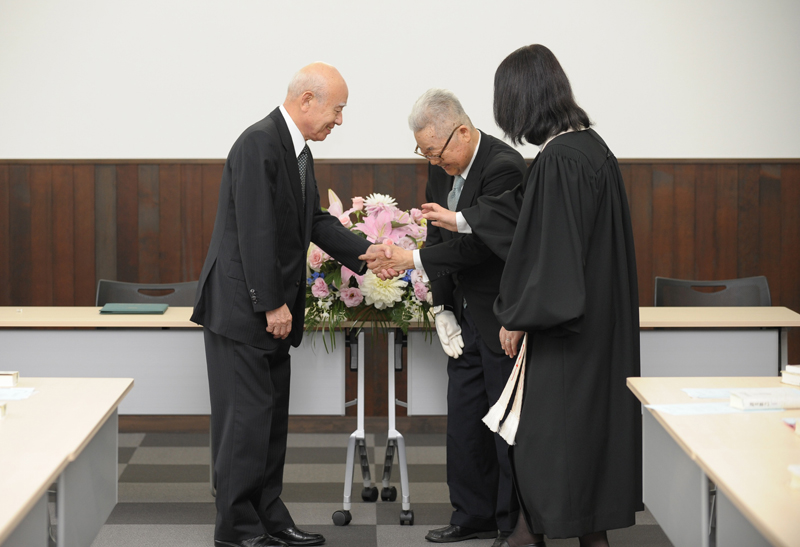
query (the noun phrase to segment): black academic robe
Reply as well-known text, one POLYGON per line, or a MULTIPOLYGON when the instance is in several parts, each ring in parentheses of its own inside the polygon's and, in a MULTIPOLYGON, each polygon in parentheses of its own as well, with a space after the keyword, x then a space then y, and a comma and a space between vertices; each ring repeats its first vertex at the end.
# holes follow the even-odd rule
POLYGON ((598 531, 634 525, 636 511, 641 509, 641 407, 626 386, 626 378, 639 375, 640 368, 637 278, 632 230, 624 186, 616 158, 592 129, 560 135, 550 142, 527 170, 526 184, 495 198, 481 198, 475 207, 462 211, 473 232, 507 262, 494 310, 505 328, 529 332, 525 393, 513 456, 516 482, 531 531, 554 538, 579 536, 598 531))

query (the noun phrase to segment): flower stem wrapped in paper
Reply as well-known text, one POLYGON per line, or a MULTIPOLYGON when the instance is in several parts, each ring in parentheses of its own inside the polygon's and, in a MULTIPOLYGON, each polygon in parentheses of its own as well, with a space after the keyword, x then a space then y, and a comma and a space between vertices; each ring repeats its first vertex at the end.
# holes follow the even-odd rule
MULTIPOLYGON (((305 327, 307 331, 328 330, 333 342, 333 331, 344 322, 351 321, 358 327, 366 322, 375 322, 384 330, 396 325, 406 332, 411 321, 421 321, 425 330, 430 330, 429 312, 432 300, 429 286, 416 270, 407 270, 394 279, 382 280, 370 271, 361 276, 345 267, 312 243, 309 249, 307 262, 308 270, 305 327)), ((337 217, 344 226, 373 243, 385 243, 397 245, 406 249, 421 248, 426 236, 426 223, 419 210, 401 211, 392 197, 382 194, 372 194, 365 199, 361 197, 352 197, 352 207, 346 210, 338 197, 332 190, 328 190, 329 202, 328 213, 337 217)))

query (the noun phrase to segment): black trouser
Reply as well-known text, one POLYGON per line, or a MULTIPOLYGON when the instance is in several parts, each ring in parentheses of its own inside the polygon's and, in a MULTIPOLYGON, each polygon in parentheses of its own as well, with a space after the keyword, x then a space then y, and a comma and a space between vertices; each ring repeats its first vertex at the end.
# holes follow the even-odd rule
POLYGON ((464 352, 458 359, 449 358, 448 365, 447 479, 452 504, 455 510, 451 518, 450 524, 484 530, 512 531, 518 517, 519 506, 513 485, 506 441, 488 429, 481 420, 499 397, 514 366, 514 360, 503 354, 494 353, 481 338, 467 307, 463 310, 461 323, 464 352))
POLYGON ((204 329, 205 344, 211 403, 212 452, 214 459, 217 516, 215 534, 215 539, 237 541, 283 530, 294 525, 292 518, 280 498, 287 441, 289 393, 291 369, 288 343, 282 344, 278 351, 270 351, 243 344, 204 329))

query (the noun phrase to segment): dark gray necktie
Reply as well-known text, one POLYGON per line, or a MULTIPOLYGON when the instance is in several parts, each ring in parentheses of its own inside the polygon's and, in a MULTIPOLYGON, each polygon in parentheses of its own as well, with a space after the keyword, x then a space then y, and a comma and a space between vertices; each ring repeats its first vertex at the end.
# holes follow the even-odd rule
POLYGON ((455 211, 462 191, 465 180, 460 175, 456 175, 454 180, 454 184, 452 189, 448 195, 447 201, 448 207, 451 211, 455 211))
POLYGON ((298 157, 298 165, 301 183, 301 193, 304 205, 305 204, 306 194, 306 177, 308 161, 309 151, 307 144, 303 149, 298 157))

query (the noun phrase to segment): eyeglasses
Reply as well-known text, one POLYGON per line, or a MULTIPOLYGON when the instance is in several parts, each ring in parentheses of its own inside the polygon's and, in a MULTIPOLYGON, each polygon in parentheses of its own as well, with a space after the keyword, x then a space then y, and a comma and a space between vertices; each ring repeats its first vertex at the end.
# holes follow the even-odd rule
POLYGON ((415 148, 414 153, 419 156, 423 157, 428 160, 441 159, 444 152, 456 131, 462 125, 459 125, 454 128, 441 150, 438 154, 425 154, 421 152, 418 144, 415 148))

